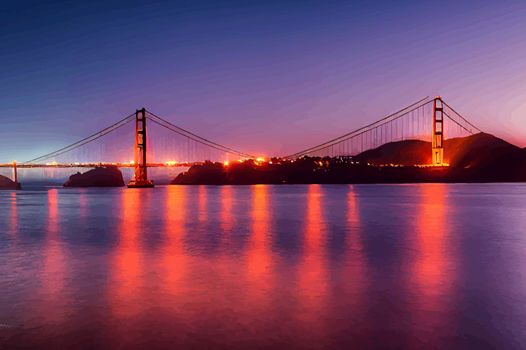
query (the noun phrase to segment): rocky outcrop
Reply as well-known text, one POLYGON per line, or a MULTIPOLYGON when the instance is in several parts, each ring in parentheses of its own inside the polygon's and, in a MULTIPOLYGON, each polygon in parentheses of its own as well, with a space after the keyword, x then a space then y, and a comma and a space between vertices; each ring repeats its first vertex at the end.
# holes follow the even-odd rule
POLYGON ((21 187, 20 183, 16 183, 7 177, 0 175, 0 189, 12 189, 10 190, 16 189, 20 189, 21 187))
POLYGON ((84 173, 78 173, 71 176, 68 181, 63 184, 64 187, 121 187, 125 186, 123 178, 122 173, 117 167, 109 166, 104 166, 95 168, 84 173))

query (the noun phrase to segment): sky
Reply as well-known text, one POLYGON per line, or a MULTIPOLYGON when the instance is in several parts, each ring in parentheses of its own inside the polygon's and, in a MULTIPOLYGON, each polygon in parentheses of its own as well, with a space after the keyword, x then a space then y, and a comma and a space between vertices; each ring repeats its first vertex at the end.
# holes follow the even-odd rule
POLYGON ((108 1, 103 2, 61 1, 12 1, 2 5, 2 23, 0 27, 0 100, 2 108, 0 139, 0 162, 27 160, 69 144, 109 125, 143 106, 178 125, 217 142, 252 154, 285 155, 322 142, 364 125, 423 97, 439 95, 481 129, 521 146, 526 147, 526 2, 522 1, 303 1, 108 1))

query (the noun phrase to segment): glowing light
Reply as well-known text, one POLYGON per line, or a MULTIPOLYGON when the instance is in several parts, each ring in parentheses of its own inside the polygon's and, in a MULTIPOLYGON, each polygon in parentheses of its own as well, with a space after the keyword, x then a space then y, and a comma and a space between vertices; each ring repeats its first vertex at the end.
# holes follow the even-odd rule
POLYGON ((263 157, 258 157, 254 160, 254 164, 258 166, 262 164, 260 163, 263 163, 267 160, 263 157))
POLYGON ((229 166, 230 162, 229 164, 229 161, 224 161, 223 164, 225 166, 229 166))
POLYGON ((165 164, 167 166, 174 166, 178 164, 178 162, 173 160, 168 160, 170 161, 166 161, 165 164))

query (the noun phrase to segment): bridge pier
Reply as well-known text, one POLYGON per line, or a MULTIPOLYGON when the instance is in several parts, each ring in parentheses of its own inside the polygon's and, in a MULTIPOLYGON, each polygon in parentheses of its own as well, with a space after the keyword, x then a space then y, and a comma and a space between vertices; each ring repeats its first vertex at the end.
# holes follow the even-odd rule
POLYGON ((146 112, 144 107, 140 110, 136 110, 136 122, 135 145, 134 170, 134 178, 128 184, 128 188, 151 188, 155 186, 152 180, 148 180, 147 171, 147 131, 146 112))

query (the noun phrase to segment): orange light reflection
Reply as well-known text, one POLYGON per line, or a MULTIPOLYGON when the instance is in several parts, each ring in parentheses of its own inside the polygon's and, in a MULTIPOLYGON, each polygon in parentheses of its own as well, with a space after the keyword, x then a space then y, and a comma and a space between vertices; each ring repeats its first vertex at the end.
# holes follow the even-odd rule
POLYGON ((452 325, 442 311, 447 308, 446 296, 450 294, 455 276, 453 276, 451 266, 454 262, 449 245, 449 231, 447 207, 447 189, 445 184, 427 184, 420 186, 421 192, 420 212, 418 214, 416 232, 417 236, 415 250, 418 254, 415 261, 413 277, 416 288, 415 300, 418 306, 416 316, 416 322, 420 329, 424 328, 430 331, 434 329, 452 325))
POLYGON ((128 334, 126 327, 126 323, 140 316, 144 306, 144 302, 141 298, 141 283, 143 280, 143 259, 141 251, 140 237, 141 213, 141 189, 124 189, 121 195, 121 207, 118 211, 123 214, 118 232, 119 236, 119 241, 109 268, 112 274, 108 286, 108 298, 111 314, 115 320, 115 324, 111 325, 115 341, 119 342, 121 347, 123 343, 129 342, 134 343, 139 334, 128 334))
POLYGON ((268 308, 271 307, 268 292, 274 289, 274 283, 272 274, 273 268, 273 263, 270 248, 270 239, 269 235, 271 231, 270 224, 269 201, 269 186, 263 185, 256 185, 251 187, 252 197, 252 208, 251 212, 252 230, 246 256, 247 276, 248 284, 251 290, 246 293, 250 299, 248 305, 258 310, 252 310, 252 315, 254 312, 268 312, 268 308))
POLYGON ((65 255, 59 233, 59 201, 57 189, 52 189, 47 191, 47 203, 48 215, 46 229, 45 245, 43 251, 43 264, 41 277, 42 291, 41 305, 42 311, 38 311, 40 315, 45 315, 47 323, 54 325, 61 324, 65 321, 67 303, 64 290, 65 288, 65 276, 66 270, 65 259, 65 255))
POLYGON ((233 190, 231 186, 222 186, 220 195, 221 203, 221 225, 223 232, 229 232, 233 228, 234 222, 232 212, 232 206, 233 190))
MULTIPOLYGON (((168 186, 165 205, 165 221, 166 242, 163 248, 159 268, 161 279, 161 288, 169 297, 172 309, 173 308, 181 305, 177 301, 176 296, 180 296, 190 287, 183 283, 188 262, 188 257, 186 254, 184 246, 184 239, 187 209, 187 186, 168 186)), ((184 310, 179 309, 178 314, 184 310)))
POLYGON ((328 280, 326 248, 326 230, 322 208, 323 193, 320 185, 309 185, 307 195, 307 206, 305 215, 304 238, 302 260, 298 269, 299 278, 298 283, 297 299, 299 304, 297 315, 304 324, 311 330, 304 336, 308 337, 313 336, 315 340, 319 335, 325 332, 324 326, 320 322, 320 312, 324 309, 324 305, 327 301, 328 285, 328 280))

